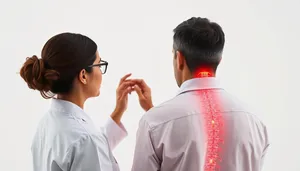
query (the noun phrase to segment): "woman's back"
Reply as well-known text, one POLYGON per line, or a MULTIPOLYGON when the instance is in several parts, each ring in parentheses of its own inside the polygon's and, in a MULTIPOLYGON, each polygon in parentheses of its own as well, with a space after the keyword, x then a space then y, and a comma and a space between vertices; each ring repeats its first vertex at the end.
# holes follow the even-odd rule
POLYGON ((85 114, 83 110, 74 104, 66 101, 53 99, 50 109, 42 119, 39 125, 32 145, 32 149, 34 165, 34 170, 56 171, 67 170, 89 170, 98 165, 100 170, 100 165, 108 170, 113 170, 117 165, 109 148, 108 142, 104 132, 96 129, 91 119, 85 114), (111 161, 106 163, 99 163, 99 158, 103 159, 103 161, 111 161), (87 165, 83 165, 87 162, 78 162, 82 160, 90 160, 87 165), (82 163, 82 164, 76 165, 76 163, 82 163))

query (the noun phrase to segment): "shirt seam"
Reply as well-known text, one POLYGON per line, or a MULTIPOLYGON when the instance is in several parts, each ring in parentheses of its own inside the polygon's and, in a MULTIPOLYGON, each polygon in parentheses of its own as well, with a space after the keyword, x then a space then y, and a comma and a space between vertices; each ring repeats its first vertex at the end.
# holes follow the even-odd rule
MULTIPOLYGON (((152 140, 153 140, 153 134, 151 130, 151 128, 149 124, 148 122, 144 122, 147 124, 148 128, 150 128, 149 130, 149 134, 150 142, 154 155, 155 153, 155 158, 156 156, 159 160, 159 158, 154 148, 153 144, 154 144, 152 140)), ((156 165, 160 163, 160 161, 155 161, 158 163, 155 163, 156 167, 160 167, 158 165, 156 165)))
POLYGON ((82 140, 86 140, 86 138, 91 138, 92 142, 94 141, 91 136, 89 132, 87 130, 76 118, 72 112, 66 114, 70 114, 73 118, 75 120, 76 120, 79 125, 84 129, 87 134, 88 135, 82 136, 80 136, 80 138, 72 143, 71 144, 67 149, 66 151, 66 155, 64 156, 68 157, 70 149, 75 145, 73 144, 76 144, 82 140))
MULTIPOLYGON (((148 122, 147 120, 146 122, 150 129, 150 131, 155 131, 153 130, 157 129, 157 127, 161 126, 170 122, 173 121, 181 119, 192 116, 199 114, 202 114, 200 112, 194 113, 184 116, 169 120, 154 126, 151 126, 148 122)), ((219 113, 224 113, 239 112, 243 112, 247 114, 252 114, 252 113, 244 111, 235 110, 233 111, 223 111, 219 113)))
POLYGON ((84 119, 86 120, 86 117, 84 116, 76 116, 78 117, 74 116, 74 113, 70 111, 55 109, 50 109, 50 111, 55 112, 57 112, 65 114, 69 116, 71 116, 76 119, 76 118, 79 119, 77 118, 84 119))
POLYGON ((208 87, 196 88, 183 90, 178 93, 177 93, 176 97, 177 96, 190 92, 194 91, 209 90, 223 90, 225 89, 219 86, 215 86, 217 87, 208 87))

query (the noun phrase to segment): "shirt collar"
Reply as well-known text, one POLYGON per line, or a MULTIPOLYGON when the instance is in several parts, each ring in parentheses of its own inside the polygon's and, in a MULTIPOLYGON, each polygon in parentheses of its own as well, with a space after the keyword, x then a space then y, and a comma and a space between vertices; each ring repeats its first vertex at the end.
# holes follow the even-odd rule
POLYGON ((84 121, 87 121, 89 118, 89 116, 84 112, 82 108, 81 108, 77 105, 69 101, 58 99, 52 99, 51 108, 51 110, 53 110, 64 113, 65 114, 69 114, 75 116, 75 117, 84 121))
POLYGON ((183 82, 177 95, 190 91, 193 91, 207 89, 222 89, 220 83, 218 79, 214 77, 204 77, 202 78, 195 78, 188 80, 184 82, 183 82))

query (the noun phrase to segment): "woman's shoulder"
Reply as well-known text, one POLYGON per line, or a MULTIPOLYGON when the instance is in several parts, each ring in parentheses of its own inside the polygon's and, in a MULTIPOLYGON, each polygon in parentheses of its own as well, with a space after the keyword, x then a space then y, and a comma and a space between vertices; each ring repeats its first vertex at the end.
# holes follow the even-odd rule
POLYGON ((35 138, 35 141, 43 141, 48 148, 61 150, 65 151, 69 148, 73 148, 70 146, 79 145, 84 143, 107 144, 107 140, 104 131, 100 129, 95 129, 92 123, 88 123, 87 121, 83 121, 75 118, 70 117, 70 115, 64 115, 60 113, 59 114, 51 112, 48 112, 42 119, 39 124, 35 138), (61 115, 58 118, 57 115, 61 115))
POLYGON ((96 145, 107 144, 107 139, 103 130, 99 129, 99 130, 94 128, 92 124, 84 123, 86 122, 80 123, 80 121, 71 121, 67 123, 69 125, 61 126, 57 132, 56 141, 61 141, 61 143, 65 143, 66 144, 71 148, 73 147, 71 146, 85 145, 89 144, 92 145, 96 145))

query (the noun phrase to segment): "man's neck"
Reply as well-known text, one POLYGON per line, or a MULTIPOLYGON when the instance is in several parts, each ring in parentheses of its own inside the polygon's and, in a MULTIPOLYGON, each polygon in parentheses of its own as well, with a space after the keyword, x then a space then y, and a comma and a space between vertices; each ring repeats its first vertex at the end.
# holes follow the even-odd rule
POLYGON ((181 77, 182 75, 181 83, 179 86, 186 81, 191 79, 198 78, 204 78, 215 77, 215 75, 216 75, 214 70, 212 69, 205 68, 201 68, 199 69, 194 72, 192 72, 188 69, 186 69, 183 71, 181 77))
POLYGON ((213 72, 205 71, 202 71, 195 73, 193 77, 194 78, 200 78, 211 77, 215 77, 215 73, 213 72))

